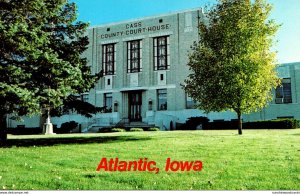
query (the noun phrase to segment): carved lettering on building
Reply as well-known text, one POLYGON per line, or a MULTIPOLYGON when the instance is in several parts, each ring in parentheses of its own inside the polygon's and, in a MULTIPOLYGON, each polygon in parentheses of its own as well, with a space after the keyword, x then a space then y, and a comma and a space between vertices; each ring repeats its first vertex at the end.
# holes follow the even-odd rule
POLYGON ((151 26, 143 27, 142 22, 137 22, 133 23, 125 24, 125 30, 121 31, 106 33, 98 35, 101 39, 113 38, 118 37, 131 35, 135 35, 143 33, 148 33, 155 32, 163 30, 169 30, 171 26, 170 24, 165 24, 155 25, 151 26))

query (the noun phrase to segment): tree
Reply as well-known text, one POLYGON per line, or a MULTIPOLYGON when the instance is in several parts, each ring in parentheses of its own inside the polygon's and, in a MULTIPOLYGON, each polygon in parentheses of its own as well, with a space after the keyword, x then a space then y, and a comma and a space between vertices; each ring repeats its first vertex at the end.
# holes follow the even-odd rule
POLYGON ((0 107, 0 126, 2 130, 6 128, 6 116, 13 113, 21 116, 29 114, 40 113, 42 109, 56 108, 62 106, 63 102, 69 95, 88 91, 100 77, 99 75, 91 75, 90 69, 87 65, 87 60, 82 58, 81 55, 86 49, 88 44, 88 39, 84 34, 88 24, 80 22, 75 23, 76 17, 76 7, 74 3, 69 3, 65 0, 0 0, 0 107))
POLYGON ((207 16, 207 20, 199 24, 199 42, 192 46, 192 51, 189 56, 189 60, 188 65, 191 71, 190 75, 186 78, 184 88, 189 95, 199 103, 198 107, 206 112, 232 110, 237 113, 238 121, 238 133, 242 135, 242 122, 241 118, 242 114, 258 111, 267 105, 267 102, 272 99, 272 89, 280 83, 276 73, 275 59, 276 55, 271 49, 273 42, 273 37, 279 26, 272 20, 267 20, 272 7, 263 0, 255 0, 253 3, 249 0, 219 0, 218 4, 212 7, 207 16))
POLYGON ((92 104, 88 102, 83 101, 76 96, 74 95, 69 95, 64 101, 62 106, 51 111, 51 116, 61 116, 65 113, 70 111, 70 110, 89 118, 93 117, 92 116, 92 114, 95 114, 99 112, 103 112, 105 109, 105 107, 97 107, 92 104))

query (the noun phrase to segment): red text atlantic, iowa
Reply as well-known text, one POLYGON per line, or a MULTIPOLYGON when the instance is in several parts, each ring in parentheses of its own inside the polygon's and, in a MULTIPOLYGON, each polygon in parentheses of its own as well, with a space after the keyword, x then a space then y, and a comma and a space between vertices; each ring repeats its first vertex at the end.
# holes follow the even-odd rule
POLYGON ((166 161, 165 171, 174 171, 172 172, 181 171, 201 171, 202 169, 202 162, 200 161, 171 161, 170 157, 169 159, 168 157, 166 161))
MULTIPOLYGON (((148 158, 142 158, 136 161, 128 161, 120 160, 117 158, 110 158, 109 160, 106 158, 102 158, 96 170, 99 171, 103 170, 106 171, 120 171, 118 172, 127 171, 146 171, 158 173, 160 169, 156 166, 156 162, 152 160, 148 160, 148 158)), ((171 171, 171 172, 184 171, 201 171, 202 169, 202 162, 197 160, 198 161, 172 161, 171 158, 167 158, 166 161, 165 166, 165 170, 166 172, 171 171)))
POLYGON ((148 161, 148 158, 140 159, 137 161, 127 161, 119 160, 118 158, 107 160, 106 158, 102 158, 96 170, 99 171, 102 169, 106 171, 121 171, 119 172, 126 171, 146 171, 158 173, 159 172, 159 168, 156 167, 156 162, 154 161, 148 161))

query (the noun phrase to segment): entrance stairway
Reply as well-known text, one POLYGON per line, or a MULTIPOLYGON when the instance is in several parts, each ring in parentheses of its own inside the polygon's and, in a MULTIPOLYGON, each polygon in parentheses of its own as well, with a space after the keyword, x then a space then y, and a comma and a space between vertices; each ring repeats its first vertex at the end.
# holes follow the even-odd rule
POLYGON ((155 125, 151 125, 143 122, 131 122, 129 123, 124 125, 124 128, 150 128, 155 127, 155 125))
POLYGON ((139 121, 131 122, 130 123, 129 119, 122 119, 121 121, 114 126, 115 127, 128 129, 133 128, 151 128, 156 126, 153 124, 148 124, 144 122, 139 121))
POLYGON ((155 125, 153 124, 148 124, 144 122, 139 121, 137 122, 130 122, 129 119, 122 119, 116 124, 105 125, 105 126, 97 124, 97 123, 95 120, 94 122, 89 124, 86 128, 81 131, 84 133, 95 133, 99 132, 99 129, 116 128, 123 128, 128 130, 131 128, 141 128, 145 129, 155 127, 155 125))

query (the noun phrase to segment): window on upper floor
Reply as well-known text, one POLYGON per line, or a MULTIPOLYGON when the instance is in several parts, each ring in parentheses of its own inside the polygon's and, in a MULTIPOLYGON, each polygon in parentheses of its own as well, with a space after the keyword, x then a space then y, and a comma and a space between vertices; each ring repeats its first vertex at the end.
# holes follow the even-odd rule
POLYGON ((142 57, 142 41, 140 40, 133 40, 135 41, 131 41, 127 42, 127 72, 130 73, 140 72, 142 69, 141 63, 142 57))
POLYGON ((153 40, 154 54, 154 70, 165 70, 169 69, 170 58, 169 45, 169 36, 163 36, 159 37, 155 37, 153 40))
POLYGON ((115 73, 116 54, 115 44, 105 44, 107 45, 102 45, 102 68, 105 76, 106 75, 114 75, 115 73))
POLYGON ((291 78, 283 78, 282 81, 282 85, 277 87, 276 90, 276 94, 275 103, 277 104, 288 103, 292 103, 292 99, 291 82, 291 78))

